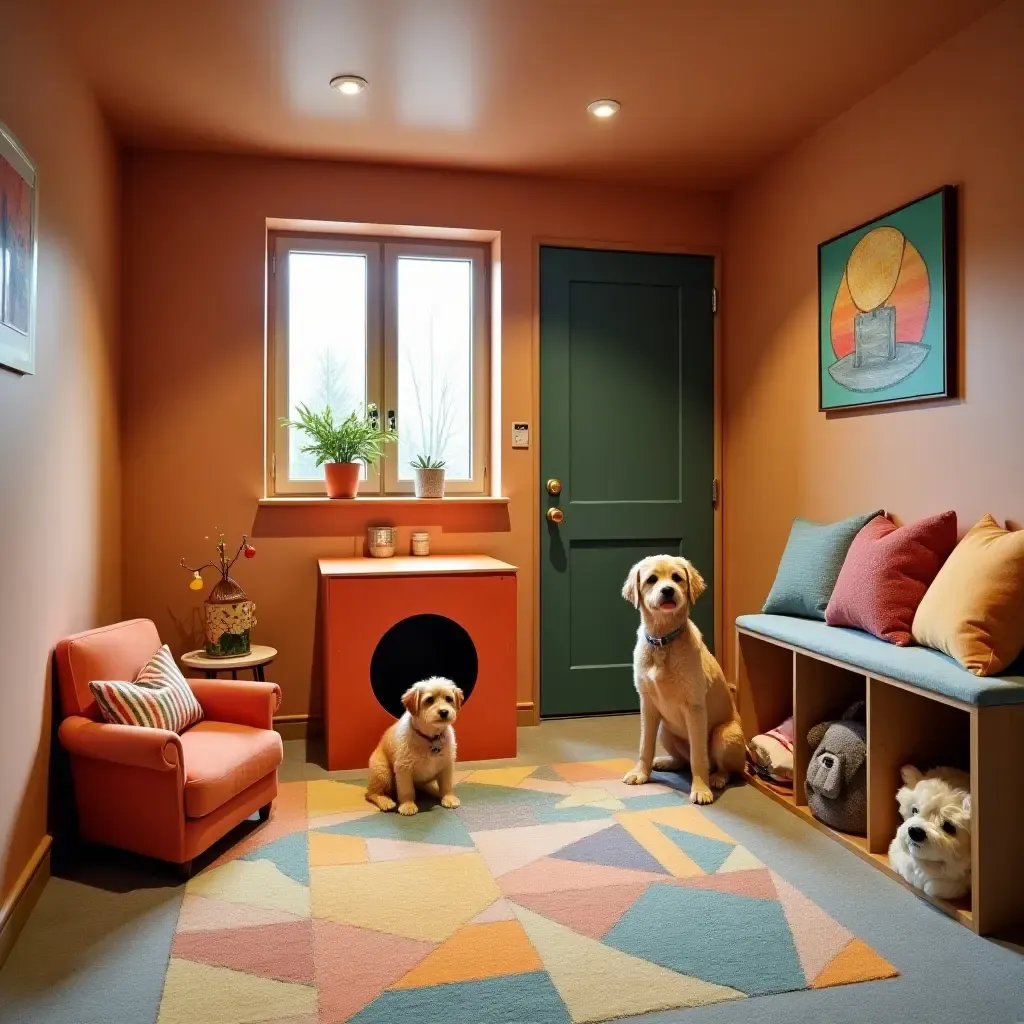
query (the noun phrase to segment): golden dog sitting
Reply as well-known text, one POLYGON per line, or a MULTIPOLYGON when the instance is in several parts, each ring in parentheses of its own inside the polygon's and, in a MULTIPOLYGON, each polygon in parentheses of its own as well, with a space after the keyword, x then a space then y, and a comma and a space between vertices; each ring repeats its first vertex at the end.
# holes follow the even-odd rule
POLYGON ((383 811, 397 810, 402 815, 417 814, 416 793, 417 787, 433 796, 439 796, 442 807, 455 808, 461 803, 453 792, 453 779, 456 750, 455 734, 452 727, 464 700, 463 691, 447 679, 433 677, 415 684, 403 694, 402 703, 406 710, 400 719, 386 731, 370 758, 366 799, 383 811))
POLYGON ((692 776, 690 802, 704 805, 713 801, 712 789, 725 788, 731 773, 742 773, 745 762, 745 744, 734 696, 718 663, 704 643, 700 632, 690 619, 690 608, 706 587, 703 578, 685 558, 662 555, 642 559, 630 571, 623 588, 623 597, 640 610, 642 619, 634 652, 634 682, 640 698, 641 726, 639 758, 634 768, 623 777, 626 784, 646 784, 652 771, 675 771, 689 762, 692 776), (659 739, 668 756, 655 758, 655 745, 659 739))

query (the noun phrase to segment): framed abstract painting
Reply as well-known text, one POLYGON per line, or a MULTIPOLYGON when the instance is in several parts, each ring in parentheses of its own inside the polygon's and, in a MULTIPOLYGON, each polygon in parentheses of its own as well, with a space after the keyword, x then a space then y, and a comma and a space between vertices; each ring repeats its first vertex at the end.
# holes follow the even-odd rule
POLYGON ((34 163, 6 127, 0 123, 0 367, 26 374, 34 373, 35 362, 37 211, 37 171, 34 163))
POLYGON ((819 331, 819 410, 824 411, 885 405, 953 396, 956 392, 957 320, 957 192, 955 186, 946 186, 818 245, 819 331))

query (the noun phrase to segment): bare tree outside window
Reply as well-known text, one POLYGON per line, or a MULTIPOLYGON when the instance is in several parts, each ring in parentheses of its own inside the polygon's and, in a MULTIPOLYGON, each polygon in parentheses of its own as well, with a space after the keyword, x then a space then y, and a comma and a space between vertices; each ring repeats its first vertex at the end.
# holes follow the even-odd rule
MULTIPOLYGON (((316 369, 316 391, 311 400, 304 403, 318 413, 330 407, 336 421, 343 421, 352 411, 362 411, 362 396, 356 394, 352 387, 353 379, 347 362, 341 359, 329 348, 325 347, 319 352, 316 369)), ((321 471, 316 467, 314 457, 301 451, 305 441, 300 432, 292 431, 290 456, 293 475, 302 478, 316 477, 321 471)))
POLYGON ((402 258, 398 260, 398 348, 400 363, 398 402, 402 412, 399 427, 399 479, 412 479, 411 460, 421 455, 445 461, 448 479, 467 479, 472 473, 471 403, 472 341, 472 266, 469 261, 449 258, 402 258))

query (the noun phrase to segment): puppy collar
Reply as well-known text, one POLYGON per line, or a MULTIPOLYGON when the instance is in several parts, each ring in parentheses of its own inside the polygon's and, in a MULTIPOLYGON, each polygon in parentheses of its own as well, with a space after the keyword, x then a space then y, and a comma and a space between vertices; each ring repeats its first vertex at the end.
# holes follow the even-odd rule
POLYGON ((442 747, 445 740, 445 730, 443 730, 435 736, 430 736, 422 732, 414 726, 412 726, 414 732, 429 743, 431 748, 431 753, 436 754, 441 753, 442 747))
POLYGON ((645 638, 649 645, 656 648, 660 648, 668 646, 673 640, 681 634, 684 628, 685 623, 664 636, 658 637, 653 636, 645 630, 645 638))

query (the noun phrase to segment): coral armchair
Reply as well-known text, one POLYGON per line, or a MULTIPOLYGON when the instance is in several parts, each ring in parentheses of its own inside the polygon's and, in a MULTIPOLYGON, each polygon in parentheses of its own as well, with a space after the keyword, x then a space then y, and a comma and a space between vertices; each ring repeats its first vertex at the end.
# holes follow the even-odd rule
POLYGON ((272 727, 272 716, 280 701, 280 690, 274 683, 209 680, 187 680, 204 712, 203 720, 179 735, 168 730, 103 723, 88 683, 96 679, 133 680, 161 643, 154 623, 138 618, 68 637, 56 645, 57 669, 63 716, 58 735, 62 745, 69 752, 81 835, 86 841, 113 846, 178 864, 187 875, 194 858, 257 810, 265 821, 278 788, 277 771, 282 759, 282 741, 272 727))

